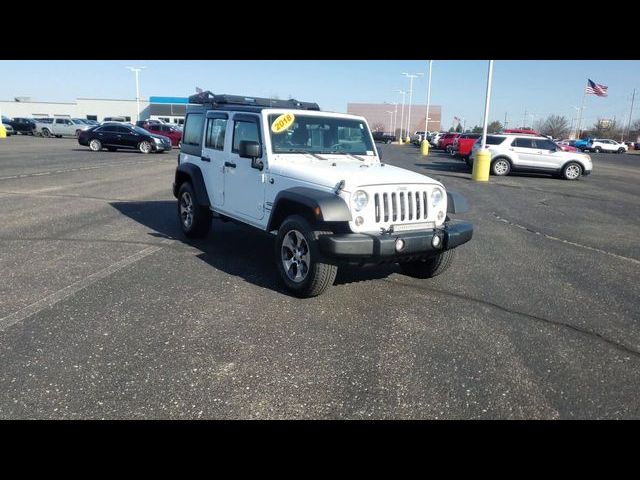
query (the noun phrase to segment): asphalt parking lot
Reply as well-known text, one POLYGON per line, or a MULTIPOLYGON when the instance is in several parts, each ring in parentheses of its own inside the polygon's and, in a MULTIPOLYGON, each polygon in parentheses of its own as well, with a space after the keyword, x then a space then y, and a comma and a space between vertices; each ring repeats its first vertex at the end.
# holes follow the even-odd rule
POLYGON ((640 155, 593 154, 594 174, 576 182, 523 174, 474 183, 464 164, 435 151, 425 159, 414 146, 383 145, 384 161, 432 176, 469 199, 472 211, 459 217, 475 223, 474 239, 459 249, 456 263, 447 273, 429 281, 403 276, 396 267, 341 270, 335 285, 320 297, 303 301, 289 295, 281 285, 273 259, 271 238, 239 226, 215 222, 208 240, 186 241, 179 231, 171 187, 178 152, 146 155, 135 152, 91 152, 73 139, 48 139, 18 136, 0 142, 0 418, 230 419, 235 418, 409 419, 640 418, 640 155))

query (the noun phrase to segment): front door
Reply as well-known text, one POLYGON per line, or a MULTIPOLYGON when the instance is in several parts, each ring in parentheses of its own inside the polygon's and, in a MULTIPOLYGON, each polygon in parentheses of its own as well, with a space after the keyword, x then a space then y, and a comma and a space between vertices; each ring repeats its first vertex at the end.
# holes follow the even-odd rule
POLYGON ((264 218, 264 174, 259 170, 252 167, 252 160, 248 158, 240 158, 239 153, 239 146, 241 141, 256 141, 262 146, 262 158, 266 168, 266 152, 264 152, 264 143, 261 138, 259 116, 251 114, 240 114, 236 113, 233 118, 231 146, 230 152, 226 149, 224 184, 225 200, 225 210, 232 212, 236 215, 251 220, 258 220, 264 218))
POLYGON ((209 197, 211 202, 214 207, 221 207, 225 202, 224 182, 226 157, 231 150, 231 134, 227 135, 228 123, 228 114, 223 112, 213 112, 207 114, 201 160, 199 166, 202 172, 209 197))

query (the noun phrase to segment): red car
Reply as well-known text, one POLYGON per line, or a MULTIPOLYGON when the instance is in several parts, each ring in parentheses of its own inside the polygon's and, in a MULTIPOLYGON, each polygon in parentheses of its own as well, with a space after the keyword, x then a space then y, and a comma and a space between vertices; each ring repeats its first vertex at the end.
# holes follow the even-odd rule
POLYGON ((534 130, 530 129, 507 129, 502 131, 502 133, 508 133, 525 134, 529 134, 538 136, 542 135, 538 132, 534 130))
POLYGON ((559 142, 555 144, 557 145, 557 146, 560 150, 568 152, 575 152, 579 151, 576 147, 572 146, 567 143, 561 142, 559 142))
POLYGON ((459 133, 448 133, 443 135, 438 142, 438 148, 445 150, 448 152, 453 148, 453 144, 455 140, 462 135, 459 133))
POLYGON ((450 151, 451 155, 461 158, 465 161, 471 153, 472 148, 477 139, 481 137, 481 134, 465 133, 456 138, 453 143, 453 147, 450 151))
POLYGON ((177 128, 171 125, 153 122, 144 122, 141 127, 153 134, 161 135, 167 137, 171 139, 172 146, 180 146, 182 137, 182 132, 177 128))

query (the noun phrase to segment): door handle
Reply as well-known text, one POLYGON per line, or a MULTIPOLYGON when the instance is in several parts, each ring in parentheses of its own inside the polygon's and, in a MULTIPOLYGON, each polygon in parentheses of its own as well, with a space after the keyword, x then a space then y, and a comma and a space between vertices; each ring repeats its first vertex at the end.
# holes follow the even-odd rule
POLYGON ((202 161, 206 162, 210 162, 212 160, 208 157, 207 157, 201 156, 203 157, 200 157, 202 161))
POLYGON ((236 164, 231 162, 225 161, 225 162, 224 166, 227 167, 232 168, 236 168, 236 164))

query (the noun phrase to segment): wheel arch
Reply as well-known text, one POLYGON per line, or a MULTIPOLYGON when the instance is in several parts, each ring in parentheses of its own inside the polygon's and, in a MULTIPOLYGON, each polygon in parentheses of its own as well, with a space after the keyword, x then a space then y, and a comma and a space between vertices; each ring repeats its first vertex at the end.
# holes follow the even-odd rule
POLYGON ((341 222, 348 222, 352 220, 351 212, 343 199, 333 193, 306 187, 294 187, 278 193, 274 201, 266 231, 277 230, 287 216, 294 214, 301 215, 312 223, 341 222))
POLYGON ((203 206, 210 207, 209 197, 206 188, 203 177, 202 172, 198 166, 191 163, 182 163, 176 168, 174 184, 173 185, 173 194, 177 199, 180 187, 183 183, 188 182, 193 186, 194 191, 198 205, 203 206))
POLYGON ((585 165, 581 160, 575 159, 570 159, 566 161, 565 161, 560 168, 560 172, 563 172, 566 166, 570 163, 578 163, 581 167, 583 174, 586 169, 585 165))

